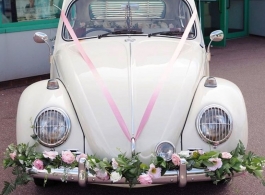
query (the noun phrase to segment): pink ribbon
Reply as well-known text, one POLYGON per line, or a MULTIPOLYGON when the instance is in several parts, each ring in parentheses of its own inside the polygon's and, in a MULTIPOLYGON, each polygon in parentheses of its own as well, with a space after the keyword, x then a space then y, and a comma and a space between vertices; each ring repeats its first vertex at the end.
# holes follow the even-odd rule
MULTIPOLYGON (((194 11, 191 18, 177 47, 170 61, 158 82, 158 84, 153 93, 146 108, 143 116, 137 131, 136 134, 135 139, 139 138, 139 137, 145 126, 150 116, 158 96, 166 81, 173 67, 173 65, 180 53, 184 45, 190 31, 197 15, 197 13, 196 9, 193 9, 194 11)), ((87 55, 80 43, 67 18, 66 17, 64 12, 62 9, 61 14, 61 16, 64 22, 66 27, 74 41, 81 55, 91 70, 101 88, 101 89, 107 100, 123 132, 128 140, 131 141, 131 139, 129 131, 127 126, 119 110, 110 93, 102 79, 97 71, 97 70, 87 55)))

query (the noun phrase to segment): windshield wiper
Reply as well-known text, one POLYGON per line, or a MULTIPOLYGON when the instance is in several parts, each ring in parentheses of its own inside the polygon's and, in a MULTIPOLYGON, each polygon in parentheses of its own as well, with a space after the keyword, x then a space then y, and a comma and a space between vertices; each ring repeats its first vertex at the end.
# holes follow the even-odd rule
POLYGON ((98 39, 103 38, 101 37, 105 37, 111 34, 142 34, 143 32, 139 30, 133 30, 123 29, 121 30, 116 30, 112 32, 105 33, 100 35, 98 35, 98 39))
MULTIPOLYGON (((172 36, 183 35, 184 33, 184 31, 164 31, 160 32, 157 32, 148 34, 148 37, 159 35, 167 35, 172 36)), ((190 32, 189 34, 195 34, 191 32, 190 32)))

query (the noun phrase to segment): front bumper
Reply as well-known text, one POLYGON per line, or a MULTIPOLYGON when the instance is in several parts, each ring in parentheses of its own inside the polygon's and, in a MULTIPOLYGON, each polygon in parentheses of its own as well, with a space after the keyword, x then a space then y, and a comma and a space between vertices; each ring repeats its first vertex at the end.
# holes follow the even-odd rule
MULTIPOLYGON (((179 170, 172 170, 168 171, 161 177, 153 180, 152 184, 159 184, 178 183, 179 187, 183 187, 189 182, 211 181, 211 178, 206 176, 207 171, 201 169, 197 169, 193 168, 192 170, 186 171, 186 164, 181 164, 179 170)), ((126 184, 125 177, 114 183, 109 180, 102 180, 88 172, 85 166, 85 163, 80 160, 78 168, 71 169, 67 171, 67 177, 68 181, 78 182, 80 186, 85 187, 87 183, 100 184, 107 184, 107 185, 111 184, 115 185, 116 184, 126 184)), ((51 173, 48 176, 48 180, 62 180, 65 176, 65 171, 64 167, 59 169, 52 169, 51 173)), ((35 178, 47 178, 47 170, 38 170, 33 168, 28 170, 29 174, 31 174, 35 178)), ((234 174, 235 177, 244 173, 242 172, 234 174)))

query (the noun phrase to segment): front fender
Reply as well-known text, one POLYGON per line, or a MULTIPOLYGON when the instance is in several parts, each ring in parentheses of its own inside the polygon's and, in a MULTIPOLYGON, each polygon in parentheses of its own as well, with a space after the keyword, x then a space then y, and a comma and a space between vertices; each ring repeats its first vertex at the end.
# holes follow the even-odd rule
MULTIPOLYGON (((71 127, 70 134, 67 140, 61 145, 55 148, 56 151, 61 151, 67 149, 77 149, 80 151, 84 152, 84 136, 71 101, 69 96, 63 84, 58 80, 59 84, 59 89, 53 90, 47 89, 47 79, 33 84, 26 88, 23 92, 20 98, 18 106, 16 124, 16 133, 17 143, 30 143, 30 145, 34 144, 34 140, 30 137, 33 133, 33 129, 32 126, 36 117, 40 111, 48 107, 57 107, 63 109, 67 113, 70 118, 71 122, 71 127)), ((50 150, 50 148, 47 148, 41 145, 39 145, 37 149, 41 151, 46 150, 50 150)))
POLYGON ((182 149, 186 150, 189 148, 201 148, 205 151, 209 151, 209 149, 216 149, 220 151, 225 151, 229 152, 235 148, 240 139, 246 147, 248 139, 248 125, 246 108, 243 96, 239 88, 233 83, 227 80, 219 78, 216 78, 217 83, 217 87, 213 88, 205 87, 204 85, 206 78, 203 78, 200 83, 196 92, 187 120, 185 127, 182 133, 182 149), (197 131, 196 126, 196 119, 200 111, 205 107, 212 104, 216 104, 223 107, 231 114, 233 125, 232 133, 229 139, 225 142, 221 144, 214 148, 202 140, 197 131))

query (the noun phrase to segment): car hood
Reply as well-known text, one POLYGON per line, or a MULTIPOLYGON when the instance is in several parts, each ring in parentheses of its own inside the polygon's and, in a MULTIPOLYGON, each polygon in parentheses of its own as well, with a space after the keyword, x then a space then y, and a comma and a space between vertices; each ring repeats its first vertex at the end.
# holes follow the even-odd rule
MULTIPOLYGON (((179 40, 175 40, 162 38, 151 38, 147 40, 142 38, 131 38, 118 37, 114 38, 104 38, 97 40, 81 41, 82 46, 95 67, 105 85, 115 102, 133 138, 135 135, 145 110, 162 74, 169 62, 177 46, 179 40)), ((60 50, 55 55, 55 59, 59 74, 61 79, 68 91, 74 105, 89 146, 92 152, 102 157, 110 157, 116 156, 121 152, 131 153, 131 144, 122 131, 96 78, 77 50, 75 45, 71 43, 60 50)), ((198 84, 204 72, 202 54, 203 50, 197 42, 186 41, 180 55, 175 61, 173 68, 168 75, 160 92, 149 119, 140 136, 136 141, 136 152, 141 152, 141 158, 148 158, 154 150, 156 145, 162 141, 169 141, 176 145, 178 141, 186 119, 191 102, 198 84)))

